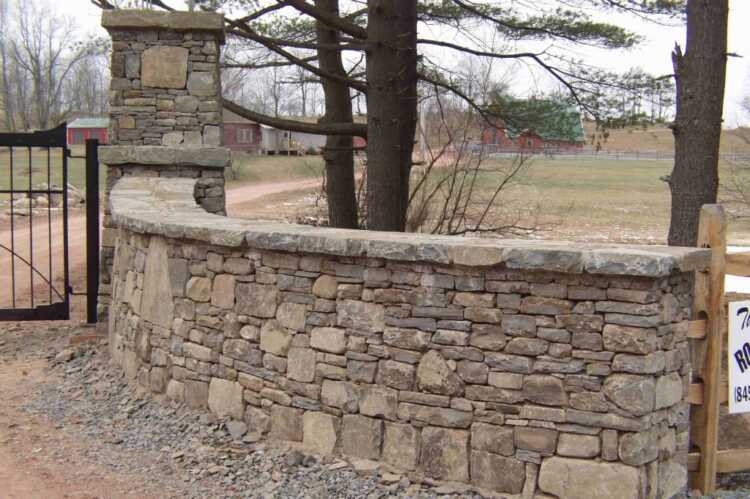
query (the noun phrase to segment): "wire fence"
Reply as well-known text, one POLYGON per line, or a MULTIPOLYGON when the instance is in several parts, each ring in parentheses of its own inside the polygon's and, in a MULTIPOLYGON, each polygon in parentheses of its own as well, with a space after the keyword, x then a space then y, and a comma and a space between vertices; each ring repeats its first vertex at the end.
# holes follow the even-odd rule
MULTIPOLYGON (((673 161, 675 156, 673 151, 634 151, 604 150, 596 151, 588 148, 578 149, 519 149, 509 150, 493 145, 479 144, 472 149, 479 150, 485 155, 498 158, 513 158, 520 154, 541 157, 546 159, 573 160, 628 160, 673 161)), ((720 154, 720 160, 733 163, 750 163, 750 153, 744 152, 725 152, 720 154)))

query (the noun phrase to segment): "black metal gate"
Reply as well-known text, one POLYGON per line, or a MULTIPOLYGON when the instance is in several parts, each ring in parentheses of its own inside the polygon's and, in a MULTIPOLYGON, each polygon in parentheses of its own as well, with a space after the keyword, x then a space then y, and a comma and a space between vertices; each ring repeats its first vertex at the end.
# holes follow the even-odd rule
MULTIPOLYGON (((82 205, 82 195, 69 184, 69 158, 73 157, 67 146, 67 128, 65 124, 54 129, 30 133, 0 133, 0 321, 53 320, 65 320, 70 318, 70 298, 73 293, 70 283, 69 258, 69 217, 71 189, 76 190, 75 202, 82 205)), ((86 143, 86 156, 74 156, 86 159, 86 200, 88 271, 87 277, 89 321, 95 322, 98 279, 98 251, 99 237, 97 140, 86 143)))

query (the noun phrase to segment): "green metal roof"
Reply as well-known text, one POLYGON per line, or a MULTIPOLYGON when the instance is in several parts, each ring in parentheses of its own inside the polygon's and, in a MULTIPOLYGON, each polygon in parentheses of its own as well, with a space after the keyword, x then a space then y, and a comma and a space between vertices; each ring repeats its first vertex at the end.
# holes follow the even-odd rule
POLYGON ((571 104, 550 99, 530 99, 526 100, 514 99, 506 99, 504 107, 509 116, 505 121, 507 131, 510 137, 515 137, 525 132, 533 132, 545 141, 560 141, 585 142, 585 135, 582 125, 581 116, 579 110, 571 104))
POLYGON ((109 118, 105 117, 93 117, 91 118, 79 118, 68 124, 67 128, 109 128, 109 118))

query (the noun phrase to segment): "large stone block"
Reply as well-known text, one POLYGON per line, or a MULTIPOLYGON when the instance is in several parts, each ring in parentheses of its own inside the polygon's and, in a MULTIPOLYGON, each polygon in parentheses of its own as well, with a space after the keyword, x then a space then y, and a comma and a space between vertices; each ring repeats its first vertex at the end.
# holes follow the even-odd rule
POLYGON ((570 457, 589 458, 596 457, 600 451, 600 440, 599 436, 591 435, 586 435, 567 433, 562 433, 559 437, 557 448, 557 454, 570 457))
POLYGON ((474 423, 471 427, 471 445, 474 450, 489 452, 506 456, 511 456, 515 454, 514 433, 511 428, 498 426, 484 423, 474 423))
POLYGON ((347 345, 346 333, 344 329, 331 327, 318 327, 311 330, 310 344, 312 348, 323 351, 338 354, 344 353, 346 351, 347 345))
POLYGON ((653 352, 657 347, 657 331, 653 329, 623 326, 609 324, 604 327, 603 336, 604 348, 609 351, 633 353, 638 354, 647 354, 653 352))
POLYGON ((191 277, 187 284, 187 297, 196 302, 208 302, 211 298, 211 280, 204 277, 191 277))
POLYGON ((337 303, 337 324, 344 327, 366 332, 382 332, 384 329, 385 318, 384 317, 384 308, 382 305, 354 300, 344 300, 337 303))
POLYGON ((665 499, 670 499, 676 497, 681 497, 685 491, 688 478, 687 467, 676 459, 669 459, 658 463, 658 492, 657 497, 665 499))
POLYGON ((468 431, 431 427, 427 427, 422 430, 422 443, 420 457, 420 463, 426 475, 432 478, 449 481, 469 482, 469 462, 468 451, 469 435, 468 431))
POLYGON ((211 298, 212 305, 224 309, 233 309, 235 302, 235 277, 228 274, 221 274, 214 278, 213 288, 211 298))
POLYGON ((243 387, 239 383, 219 378, 212 378, 209 386, 208 403, 209 409, 219 417, 231 417, 237 420, 242 420, 244 416, 243 387))
POLYGON ((641 499, 646 496, 644 482, 638 469, 623 464, 559 457, 555 456, 543 460, 540 470, 538 483, 541 490, 561 499, 602 498, 613 499, 641 499))
POLYGON ((472 413, 449 408, 445 408, 422 405, 412 403, 400 402, 398 412, 399 419, 406 421, 413 421, 438 426, 454 428, 467 428, 471 425, 472 419, 472 413))
POLYGON ((495 325, 473 324, 472 331, 469 341, 470 345, 483 350, 487 350, 500 351, 505 345, 507 340, 502 328, 499 326, 495 325))
POLYGON ((383 422, 380 420, 358 415, 343 415, 342 434, 342 453, 347 456, 362 459, 367 459, 376 460, 380 459, 380 455, 383 432, 383 422))
POLYGON ((398 391, 388 388, 375 385, 362 385, 359 406, 360 413, 366 416, 377 417, 393 420, 396 419, 398 406, 398 391))
POLYGON ((197 111, 200 101, 196 97, 187 95, 175 97, 175 110, 179 113, 194 113, 197 111))
POLYGON ((400 390, 413 390, 415 382, 415 370, 414 366, 405 363, 389 360, 380 361, 377 376, 377 384, 383 385, 400 390))
POLYGON ((472 451, 471 456, 471 479, 472 483, 482 488, 506 493, 517 494, 522 491, 526 477, 525 466, 524 462, 516 459, 480 451, 472 451))
POLYGON ((538 452, 543 454, 550 455, 554 453, 557 445, 557 440, 558 434, 556 430, 526 426, 518 426, 514 428, 514 443, 517 448, 538 452))
POLYGON ((245 414, 244 420, 247 425, 249 432, 264 435, 268 433, 270 429, 270 423, 271 421, 269 415, 260 408, 248 405, 245 414))
POLYGON ((411 329, 387 327, 383 334, 383 340, 386 344, 400 348, 423 351, 426 350, 433 333, 416 329, 411 329))
POLYGON ((147 87, 181 89, 185 88, 187 79, 187 65, 189 52, 187 48, 166 46, 158 46, 146 49, 142 54, 141 63, 141 82, 142 86, 147 87))
MULTIPOLYGON (((143 292, 141 300, 141 313, 143 319, 163 328, 170 330, 174 316, 174 307, 171 282, 169 272, 166 240, 160 237, 151 237, 148 253, 146 258, 143 285, 143 292)), ((210 291, 210 280, 209 282, 209 293, 210 291)))
POLYGON ((264 323, 261 329, 260 340, 260 348, 264 351, 279 356, 286 356, 291 345, 293 334, 285 328, 280 325, 276 320, 271 320, 264 323))
POLYGON ((303 444, 305 448, 314 453, 325 455, 332 455, 336 449, 340 425, 340 420, 336 417, 322 412, 308 411, 303 415, 303 444))
POLYGON ((287 374, 287 378, 297 381, 308 383, 313 381, 315 376, 316 354, 314 350, 307 348, 299 348, 293 347, 288 351, 287 374))
POLYGON ((216 75, 213 71, 205 72, 200 72, 194 71, 190 73, 187 82, 187 88, 190 94, 196 96, 214 96, 218 94, 218 88, 216 75))
POLYGON ((305 330, 306 316, 307 307, 303 304, 291 303, 282 303, 278 308, 276 316, 277 319, 280 324, 288 329, 299 332, 305 330))
POLYGON ((408 424, 392 423, 386 421, 384 436, 382 454, 382 460, 387 463, 399 469, 406 470, 412 470, 416 468, 420 454, 421 438, 419 430, 408 424))
POLYGON ((667 375, 659 377, 656 382, 655 389, 655 409, 660 409, 673 406, 682 400, 683 392, 683 385, 682 380, 679 374, 674 372, 667 375))
POLYGON ((269 437, 273 439, 299 442, 303 440, 303 411, 295 408, 278 405, 274 405, 271 410, 271 429, 269 437))
POLYGON ((637 466, 645 464, 652 461, 658 457, 658 441, 656 435, 653 431, 644 431, 646 432, 628 433, 622 434, 619 441, 619 454, 620 460, 626 464, 637 466))
POLYGON ((607 398, 616 404, 617 406, 631 414, 638 416, 646 415, 654 410, 655 402, 655 384, 653 378, 645 376, 641 376, 624 374, 616 374, 608 377, 605 381, 603 387, 603 392, 607 398))
POLYGON ((204 409, 208 406, 209 388, 209 384, 201 381, 187 379, 185 382, 185 402, 188 407, 195 409, 204 409))
POLYGON ((251 315, 262 318, 270 318, 275 317, 278 298, 278 291, 275 286, 250 283, 246 284, 242 283, 237 285, 237 313, 251 315))
POLYGON ((322 275, 317 278, 313 286, 312 291, 315 296, 326 299, 336 299, 338 287, 338 283, 335 277, 328 275, 322 275))
POLYGON ((535 375, 525 376, 523 383, 523 389, 525 398, 532 402, 544 405, 559 406, 563 406, 567 404, 567 395, 564 389, 562 380, 553 376, 535 375))
POLYGON ((450 368, 445 360, 439 352, 435 350, 431 350, 424 355, 420 361, 416 372, 417 380, 417 385, 419 390, 443 395, 460 395, 464 389, 464 384, 460 377, 454 372, 450 368))
POLYGON ((322 385, 321 396, 321 402, 326 405, 340 409, 344 412, 349 413, 357 413, 359 405, 359 389, 356 384, 340 381, 325 380, 322 385))

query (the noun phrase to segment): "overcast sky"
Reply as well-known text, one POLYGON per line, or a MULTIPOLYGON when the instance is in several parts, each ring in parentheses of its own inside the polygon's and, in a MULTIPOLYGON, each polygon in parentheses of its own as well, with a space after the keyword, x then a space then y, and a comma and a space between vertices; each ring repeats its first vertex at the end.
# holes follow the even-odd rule
MULTIPOLYGON (((649 73, 657 75, 672 73, 670 54, 676 41, 684 46, 685 31, 683 27, 668 27, 640 21, 624 16, 620 19, 611 19, 646 37, 645 41, 634 49, 615 51, 606 51, 585 47, 576 47, 575 51, 577 55, 597 66, 615 70, 623 70, 639 66, 649 73)), ((732 57, 728 60, 724 115, 725 126, 733 127, 740 123, 750 124, 750 116, 745 116, 739 108, 739 104, 745 96, 750 96, 750 35, 746 32, 750 26, 750 0, 729 0, 730 8, 728 51, 739 54, 741 58, 732 57)), ((99 26, 101 11, 87 0, 66 0, 52 3, 64 7, 63 12, 73 15, 84 31, 105 34, 99 26)), ((527 86, 528 81, 515 81, 516 86, 527 86)), ((520 92, 524 89, 515 89, 520 92)))

